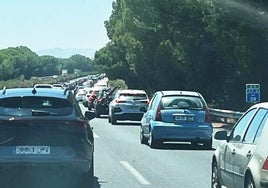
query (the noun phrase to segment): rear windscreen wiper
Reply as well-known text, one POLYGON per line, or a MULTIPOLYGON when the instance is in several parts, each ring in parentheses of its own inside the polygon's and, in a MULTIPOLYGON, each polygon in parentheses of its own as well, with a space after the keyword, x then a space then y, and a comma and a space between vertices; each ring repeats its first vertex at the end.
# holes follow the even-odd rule
POLYGON ((31 113, 32 111, 32 116, 45 116, 54 115, 58 115, 56 113, 52 113, 48 111, 40 110, 32 110, 31 113))

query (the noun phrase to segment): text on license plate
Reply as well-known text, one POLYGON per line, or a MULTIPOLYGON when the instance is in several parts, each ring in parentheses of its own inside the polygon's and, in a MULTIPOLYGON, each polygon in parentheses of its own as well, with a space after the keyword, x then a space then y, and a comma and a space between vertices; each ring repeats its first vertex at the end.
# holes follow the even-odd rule
POLYGON ((138 109, 138 106, 126 106, 127 109, 138 109))
POLYGON ((175 119, 177 121, 192 121, 195 119, 191 116, 176 116, 175 119))
POLYGON ((50 154, 50 146, 16 146, 15 149, 14 153, 17 154, 50 154))

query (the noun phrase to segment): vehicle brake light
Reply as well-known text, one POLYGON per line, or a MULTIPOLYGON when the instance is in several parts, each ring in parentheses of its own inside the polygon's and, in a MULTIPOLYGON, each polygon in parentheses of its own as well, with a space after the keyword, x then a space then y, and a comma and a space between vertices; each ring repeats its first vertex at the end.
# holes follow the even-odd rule
POLYGON ((268 170, 268 157, 267 157, 262 167, 263 170, 268 170))
POLYGON ((155 120, 157 121, 161 121, 162 119, 161 114, 161 110, 162 108, 160 104, 157 109, 156 114, 155 120))
POLYGON ((87 126, 87 124, 82 122, 74 122, 70 121, 72 122, 67 122, 65 123, 72 127, 79 127, 86 128, 87 126))
POLYGON ((116 99, 115 102, 118 103, 122 103, 126 102, 126 101, 118 99, 116 99))

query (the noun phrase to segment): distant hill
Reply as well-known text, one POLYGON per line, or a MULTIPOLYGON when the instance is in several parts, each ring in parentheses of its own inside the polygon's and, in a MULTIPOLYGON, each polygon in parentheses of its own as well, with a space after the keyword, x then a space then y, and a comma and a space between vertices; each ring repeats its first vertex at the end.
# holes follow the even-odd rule
POLYGON ((56 48, 52 49, 46 49, 35 52, 40 56, 46 55, 50 55, 59 58, 68 58, 72 56, 77 54, 82 55, 88 57, 92 59, 94 58, 95 50, 91 49, 79 49, 65 48, 67 49, 59 48, 56 48))

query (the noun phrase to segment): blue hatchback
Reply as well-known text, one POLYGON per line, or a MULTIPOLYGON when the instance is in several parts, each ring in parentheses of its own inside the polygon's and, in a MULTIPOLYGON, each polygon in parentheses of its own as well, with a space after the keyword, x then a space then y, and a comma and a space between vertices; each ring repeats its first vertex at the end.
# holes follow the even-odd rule
POLYGON ((211 149, 212 145, 212 136, 213 128, 211 122, 207 105, 203 97, 200 93, 192 91, 159 91, 154 94, 150 103, 148 109, 142 118, 141 123, 140 136, 140 140, 143 145, 148 143, 151 148, 156 147, 165 142, 189 142, 195 145, 202 143, 205 149, 211 149))

